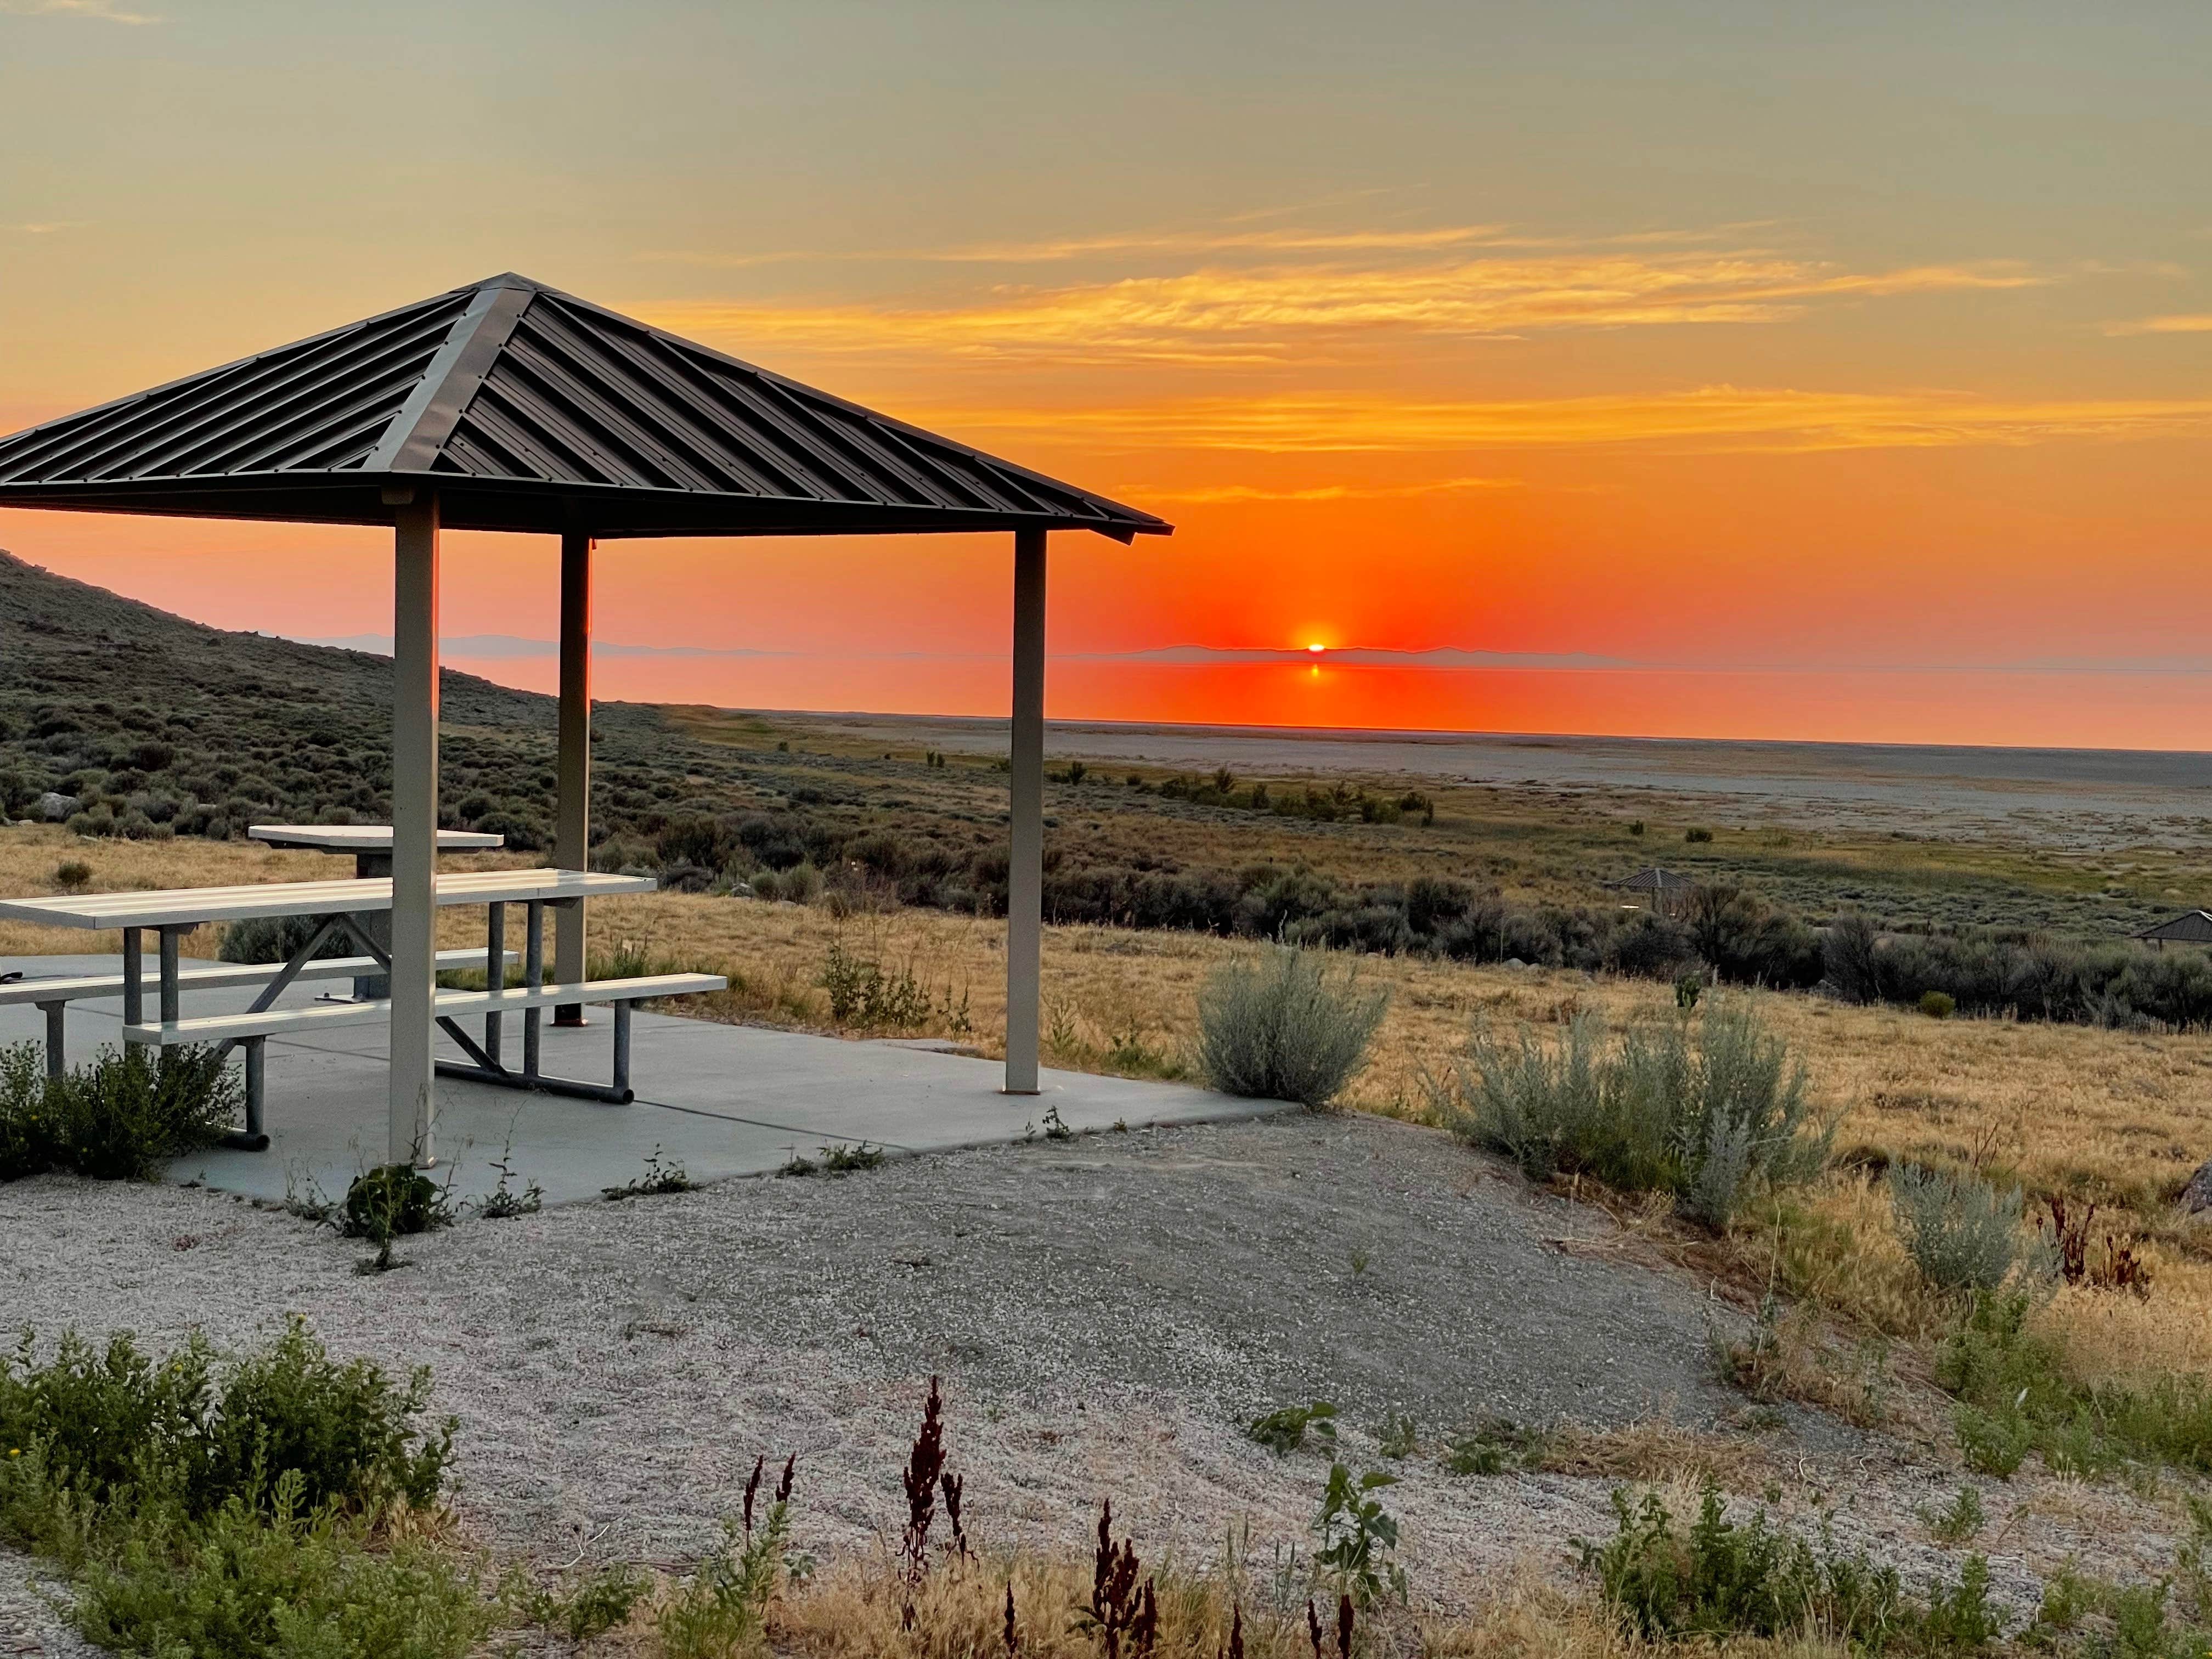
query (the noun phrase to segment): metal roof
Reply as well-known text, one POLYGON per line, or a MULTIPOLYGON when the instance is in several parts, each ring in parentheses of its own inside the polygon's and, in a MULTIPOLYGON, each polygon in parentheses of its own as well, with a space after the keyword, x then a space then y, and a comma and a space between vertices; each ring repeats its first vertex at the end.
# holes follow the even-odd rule
POLYGON ((2186 912, 2136 934, 2139 939, 2173 942, 2212 943, 2212 914, 2201 909, 2186 912))
POLYGON ((897 533, 1030 528, 1091 530, 1120 540, 1172 532, 1164 521, 509 273, 0 439, 0 506, 314 522, 391 524, 393 495, 431 485, 447 527, 599 535, 897 533))
POLYGON ((1692 878, 1653 866, 1639 872, 1613 884, 1619 890, 1666 891, 1686 890, 1696 884, 1692 878))

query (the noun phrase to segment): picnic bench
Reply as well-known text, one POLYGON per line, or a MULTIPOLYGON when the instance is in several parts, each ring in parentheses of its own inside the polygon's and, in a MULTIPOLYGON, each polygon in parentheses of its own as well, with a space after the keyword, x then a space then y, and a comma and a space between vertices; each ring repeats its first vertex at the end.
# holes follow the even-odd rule
MULTIPOLYGON (((264 1149, 264 1050, 269 1036, 387 1019, 390 999, 278 1009, 276 1000, 295 981, 314 973, 352 975, 360 964, 353 958, 317 959, 333 938, 349 938, 387 976, 392 961, 369 923, 392 909, 393 882, 387 878, 344 879, 0 901, 0 918, 123 933, 121 975, 94 977, 103 988, 86 994, 122 995, 124 1042, 155 1048, 206 1042, 244 1052, 246 1124, 235 1143, 264 1149), (198 925, 295 915, 316 922, 303 943, 282 964, 222 964, 185 972, 179 963, 179 940, 198 925), (251 1007, 241 1013, 185 1016, 182 993, 220 985, 260 987, 251 1007), (143 934, 156 934, 155 1018, 146 1018, 143 934)), ((438 907, 483 904, 489 913, 485 947, 454 954, 456 968, 501 964, 483 991, 441 990, 434 994, 433 1015, 471 1062, 438 1062, 438 1073, 506 1086, 627 1103, 635 1098, 629 1082, 631 1009, 640 1000, 725 989, 726 979, 706 974, 669 974, 549 985, 544 981, 544 911, 593 896, 654 890, 653 878, 544 868, 441 873, 434 879, 438 907), (544 1009, 586 1003, 613 1006, 613 1079, 605 1085, 549 1075, 540 1066, 540 1018, 544 1009), (505 908, 514 902, 526 908, 522 984, 506 985, 505 908), (523 1020, 520 1067, 505 1064, 502 1030, 508 1012, 523 1020), (460 1018, 481 1014, 484 1022, 481 1044, 459 1024, 460 1018)), ((16 1002, 40 1000, 39 982, 0 988, 16 1002)), ((57 1018, 49 1012, 50 1066, 57 1018)))

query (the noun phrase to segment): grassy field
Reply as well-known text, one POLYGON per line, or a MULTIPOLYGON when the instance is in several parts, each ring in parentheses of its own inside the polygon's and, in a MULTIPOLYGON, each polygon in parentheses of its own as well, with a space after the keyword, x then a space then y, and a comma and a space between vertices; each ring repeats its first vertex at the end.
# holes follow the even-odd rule
MULTIPOLYGON (((1677 1240, 1676 1256, 1751 1285, 1768 1277, 1857 1328, 1923 1341, 1938 1334, 1947 1313, 1920 1289, 1869 1174, 1902 1159, 1974 1169, 1997 1181, 2100 1205, 2099 1227, 2139 1242, 2155 1280, 2148 1298, 2069 1286, 2039 1315, 2083 1381, 2212 1372, 2212 1237, 2175 1215, 2172 1198, 2212 1146, 2212 1036, 1926 1017, 1908 1011, 1838 1004, 1814 994, 1729 992, 1751 1005, 1803 1060, 1822 1110, 1839 1117, 1838 1165, 1811 1195, 1742 1223, 1723 1260, 1706 1242, 1677 1240), (1831 1230, 1848 1249, 1820 1249, 1831 1230)), ((945 1036, 996 1054, 1004 1043, 1003 924, 920 908, 860 909, 667 892, 599 902, 590 920, 594 954, 725 973, 730 992, 674 1006, 672 1012, 854 1035, 883 1034, 860 1008, 836 1018, 823 980, 834 951, 900 994, 899 1031, 945 1036)), ((1449 1070, 1477 1021, 1556 1030, 1581 1010, 1596 1011, 1613 1026, 1673 1016, 1672 991, 1650 982, 1402 957, 1346 957, 1345 968, 1391 994, 1372 1063, 1349 1091, 1350 1106, 1415 1120, 1428 1113, 1428 1080, 1449 1070)), ((1209 972, 1260 947, 1205 935, 1087 927, 1048 927, 1044 939, 1045 1048, 1048 1064, 1142 1077, 1182 1078, 1192 1070, 1197 994, 1209 972)), ((82 859, 98 890, 295 879, 344 873, 346 860, 232 843, 86 842, 52 827, 0 831, 0 891, 53 893, 59 864, 82 859)), ((107 937, 0 923, 0 955, 113 948, 107 937)), ((443 943, 471 944, 472 915, 450 911, 440 918, 443 943)), ((212 937, 187 945, 212 955, 212 937)))

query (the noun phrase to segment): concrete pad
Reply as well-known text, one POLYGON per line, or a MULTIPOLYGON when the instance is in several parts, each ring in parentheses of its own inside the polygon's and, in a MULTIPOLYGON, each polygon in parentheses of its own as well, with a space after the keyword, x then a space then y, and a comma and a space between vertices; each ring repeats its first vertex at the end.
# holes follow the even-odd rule
MULTIPOLYGON (((1010 1142, 1039 1132, 1050 1109, 1073 1131, 1247 1118, 1283 1109, 1279 1103, 1238 1099, 1193 1087, 1046 1070, 1038 1097, 1003 1095, 1000 1063, 944 1052, 927 1042, 855 1041, 638 1012, 633 1025, 633 1104, 620 1106, 441 1078, 435 1151, 455 1201, 485 1195, 498 1183, 497 1162, 509 1165, 511 1190, 537 1183, 549 1205, 590 1200, 642 1176, 649 1156, 681 1165, 695 1182, 770 1172, 828 1146, 866 1142, 901 1154, 1010 1142)), ((267 1042, 266 1152, 209 1150, 173 1165, 169 1178, 264 1200, 342 1195, 355 1176, 385 1159, 387 1033, 375 1023, 267 1042)), ((601 1082, 610 1074, 611 1017, 596 1008, 582 1030, 544 1026, 542 1069, 556 1075, 601 1082)), ((120 997, 71 1005, 67 1048, 73 1065, 120 1041, 120 997)), ((120 957, 74 956, 0 959, 0 969, 42 977, 120 970, 120 957)), ((0 1008, 0 1043, 43 1038, 43 1016, 29 1006, 0 1008)), ((191 993, 187 1017, 245 1010, 252 990, 191 993)), ((278 1006, 309 1006, 328 986, 293 986, 278 1006)), ((506 1054, 520 1056, 520 1017, 508 1020, 506 1054)), ((441 1036, 441 1059, 467 1058, 441 1036)))

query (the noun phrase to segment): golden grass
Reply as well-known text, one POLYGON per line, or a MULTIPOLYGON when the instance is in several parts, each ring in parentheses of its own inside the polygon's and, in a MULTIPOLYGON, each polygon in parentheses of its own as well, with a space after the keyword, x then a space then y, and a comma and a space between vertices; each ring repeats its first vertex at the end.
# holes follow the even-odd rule
MULTIPOLYGON (((1929 1018, 1905 1011, 1843 1006, 1807 995, 1735 991, 1806 1060, 1816 1100, 1840 1117, 1838 1146, 1850 1155, 1943 1160, 2100 1201, 2099 1228, 2139 1237, 2157 1282, 2148 1300, 2086 1289, 2063 1291, 2039 1316, 2088 1380, 2171 1370, 2212 1373, 2212 1243, 2171 1213, 2170 1197, 2212 1146, 2212 1037, 1929 1018)), ((1004 924, 923 909, 867 912, 663 892, 595 902, 590 920, 595 951, 625 943, 657 961, 727 973, 730 993, 671 1006, 671 1012, 834 1030, 819 975, 832 944, 915 977, 933 1002, 923 1031, 1003 1052, 1004 924)), ((1046 1056, 1052 1064, 1142 1075, 1176 1075, 1189 1064, 1199 988, 1215 968, 1258 947, 1203 935, 1053 927, 1045 934, 1046 1056)), ((1617 1024, 1669 1012, 1669 987, 1580 974, 1372 957, 1346 959, 1363 980, 1392 993, 1371 1066, 1351 1087, 1347 1105, 1405 1118, 1426 1115, 1426 1079, 1449 1067, 1475 1019, 1556 1026, 1585 1008, 1617 1024)), ((1846 1163, 1814 1188, 1753 1212, 1723 1246, 1678 1241, 1677 1260, 1809 1297, 1868 1329, 1924 1340, 1939 1329, 1948 1311, 1928 1297, 1896 1240, 1884 1194, 1846 1163)), ((0 893, 52 894, 58 862, 81 857, 103 890, 301 879, 349 873, 349 859, 238 843, 89 842, 42 826, 0 831, 0 893)), ((0 922, 0 954, 113 949, 112 937, 0 922)), ((482 913, 458 908, 441 915, 441 943, 474 943, 482 913)), ((509 855, 453 863, 526 863, 509 855)))
MULTIPOLYGON (((902 1628, 905 1593, 890 1557, 881 1553, 842 1560, 782 1596, 769 1612, 769 1650, 796 1659, 991 1659, 1009 1653, 1004 1637, 1007 1591, 1012 1589, 1019 1659, 1097 1659, 1101 1644, 1076 1615, 1091 1592, 1089 1562, 1031 1553, 986 1556, 933 1572, 915 1598, 913 1626, 902 1628)), ((1813 1638, 1739 1638, 1668 1645, 1626 1637, 1590 1598, 1560 1589, 1531 1568, 1508 1572, 1500 1593, 1468 1612, 1435 1614, 1383 1606, 1358 1617, 1355 1651, 1370 1655, 1419 1654, 1425 1659, 1647 1659, 1693 1650, 1705 1659, 1843 1659, 1844 1646, 1813 1638)), ((1202 1575, 1170 1565, 1154 1569, 1159 1597, 1158 1659, 1221 1659, 1238 1617, 1248 1659, 1311 1659, 1303 1589, 1279 1596, 1261 1574, 1227 1563, 1202 1575)), ((659 1652, 647 1613, 635 1622, 626 1650, 645 1656, 659 1652)), ((1315 1596, 1324 1626, 1323 1652, 1337 1652, 1334 1597, 1315 1596)))

